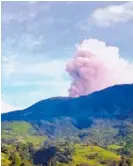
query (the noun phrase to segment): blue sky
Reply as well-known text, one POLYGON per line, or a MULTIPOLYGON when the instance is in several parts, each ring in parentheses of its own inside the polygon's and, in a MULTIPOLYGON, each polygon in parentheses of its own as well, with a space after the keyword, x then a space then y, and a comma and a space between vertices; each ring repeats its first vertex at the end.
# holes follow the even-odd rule
POLYGON ((71 83, 71 79, 65 69, 66 62, 71 58, 76 50, 75 45, 85 39, 94 38, 105 42, 106 44, 118 47, 120 52, 121 57, 133 62, 133 2, 37 2, 26 2, 2 2, 2 69, 2 100, 9 104, 19 108, 23 108, 28 106, 39 100, 55 96, 68 96, 68 90, 71 83))

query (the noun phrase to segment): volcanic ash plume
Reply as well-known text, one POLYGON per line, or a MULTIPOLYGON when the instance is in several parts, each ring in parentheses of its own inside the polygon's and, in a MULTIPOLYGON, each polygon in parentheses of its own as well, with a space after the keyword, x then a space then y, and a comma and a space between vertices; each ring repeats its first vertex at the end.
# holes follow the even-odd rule
POLYGON ((129 83, 133 83, 133 63, 130 64, 129 62, 119 57, 119 51, 117 47, 106 46, 104 42, 99 41, 95 39, 88 39, 90 40, 85 40, 77 46, 77 51, 73 58, 67 64, 66 69, 69 74, 72 78, 72 81, 71 86, 69 90, 69 95, 73 97, 77 97, 82 95, 86 95, 95 91, 100 90, 113 85, 118 84, 129 83))

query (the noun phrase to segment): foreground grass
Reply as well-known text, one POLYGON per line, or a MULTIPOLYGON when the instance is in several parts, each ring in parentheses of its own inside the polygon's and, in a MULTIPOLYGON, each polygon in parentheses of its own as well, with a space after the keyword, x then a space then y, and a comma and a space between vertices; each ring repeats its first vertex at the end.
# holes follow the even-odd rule
POLYGON ((57 164, 60 166, 80 166, 80 164, 85 164, 89 166, 105 166, 106 164, 106 166, 111 162, 109 161, 113 162, 113 161, 117 163, 118 161, 119 163, 120 157, 120 156, 114 153, 97 146, 94 146, 92 147, 80 144, 76 144, 75 146, 75 150, 74 152, 72 161, 68 164, 57 164))
POLYGON ((115 151, 120 149, 124 147, 119 145, 113 144, 108 146, 108 150, 110 150, 115 151))

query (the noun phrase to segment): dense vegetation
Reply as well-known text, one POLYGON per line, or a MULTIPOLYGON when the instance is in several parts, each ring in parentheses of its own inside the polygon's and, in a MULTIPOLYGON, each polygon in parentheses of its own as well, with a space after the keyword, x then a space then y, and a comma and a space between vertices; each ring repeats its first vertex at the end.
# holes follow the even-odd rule
POLYGON ((67 98, 60 98, 48 99, 40 102, 23 111, 17 111, 13 113, 2 114, 2 146, 1 150, 2 154, 2 166, 133 166, 133 85, 123 85, 121 86, 117 86, 86 96, 75 99, 67 98))
POLYGON ((81 130, 77 130, 76 135, 72 137, 72 132, 69 137, 63 137, 59 135, 54 138, 46 138, 48 137, 40 134, 41 129, 37 128, 35 124, 34 125, 27 122, 6 122, 2 123, 2 149, 1 147, 2 155, 2 166, 30 166, 34 165, 41 166, 97 166, 133 166, 133 123, 129 120, 122 122, 106 120, 100 120, 95 121, 91 127, 86 129, 81 130))

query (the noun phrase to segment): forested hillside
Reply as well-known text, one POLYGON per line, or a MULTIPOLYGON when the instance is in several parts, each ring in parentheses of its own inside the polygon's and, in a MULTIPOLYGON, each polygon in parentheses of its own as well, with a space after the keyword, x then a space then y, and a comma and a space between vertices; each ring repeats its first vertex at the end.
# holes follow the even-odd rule
POLYGON ((3 114, 2 115, 2 166, 33 166, 31 165, 40 166, 133 166, 133 94, 133 85, 120 85, 118 86, 114 86, 98 92, 93 93, 89 95, 77 98, 62 98, 60 97, 43 100, 24 110, 3 114))

